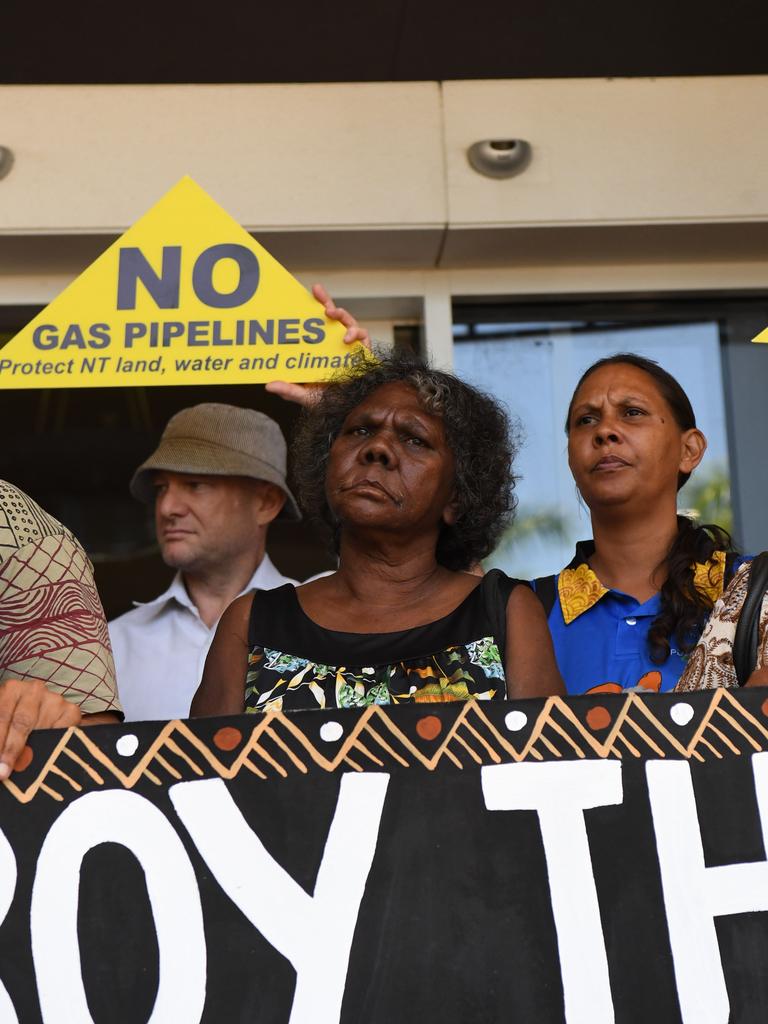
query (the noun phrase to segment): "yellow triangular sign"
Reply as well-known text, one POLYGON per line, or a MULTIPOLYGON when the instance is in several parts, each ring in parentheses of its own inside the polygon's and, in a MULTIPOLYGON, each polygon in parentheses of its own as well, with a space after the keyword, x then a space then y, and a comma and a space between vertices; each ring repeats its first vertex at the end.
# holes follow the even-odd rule
POLYGON ((767 327, 751 340, 756 343, 764 343, 768 344, 768 327, 767 327))
POLYGON ((359 357, 343 340, 345 327, 325 318, 323 308, 300 283, 189 177, 185 177, 113 244, 28 325, 0 349, 0 388, 94 387, 267 382, 276 379, 300 382, 324 380, 359 357))

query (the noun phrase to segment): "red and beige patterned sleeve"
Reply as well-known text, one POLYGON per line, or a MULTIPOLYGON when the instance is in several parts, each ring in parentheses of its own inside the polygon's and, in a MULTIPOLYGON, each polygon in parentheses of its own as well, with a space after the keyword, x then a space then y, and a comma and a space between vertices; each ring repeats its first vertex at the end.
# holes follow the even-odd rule
POLYGON ((62 529, 19 547, 0 564, 0 680, 11 678, 32 678, 44 680, 49 689, 78 705, 84 714, 112 711, 122 712, 116 689, 114 664, 105 617, 93 577, 91 564, 84 550, 68 530, 62 529))

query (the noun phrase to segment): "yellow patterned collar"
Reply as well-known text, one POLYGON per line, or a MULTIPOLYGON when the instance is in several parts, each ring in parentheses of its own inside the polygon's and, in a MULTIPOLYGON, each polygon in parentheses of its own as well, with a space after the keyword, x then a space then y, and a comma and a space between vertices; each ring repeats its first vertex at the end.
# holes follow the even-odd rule
MULTIPOLYGON (((609 590, 603 585, 590 567, 580 544, 577 548, 577 558, 565 569, 559 575, 557 583, 559 599, 566 626, 594 606, 609 590)), ((724 587, 724 578, 726 553, 718 550, 707 563, 694 563, 694 585, 699 592, 705 595, 714 603, 722 594, 724 587)))
POLYGON ((726 559, 726 553, 722 551, 716 551, 712 558, 705 563, 694 563, 694 586, 699 593, 708 597, 714 604, 722 595, 724 588, 724 583, 726 559))

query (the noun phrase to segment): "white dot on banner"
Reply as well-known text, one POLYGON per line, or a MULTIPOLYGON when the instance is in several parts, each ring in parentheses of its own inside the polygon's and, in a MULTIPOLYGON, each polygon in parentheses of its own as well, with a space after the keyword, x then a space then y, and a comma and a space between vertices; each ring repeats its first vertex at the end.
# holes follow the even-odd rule
POLYGON ((117 741, 116 746, 117 752, 122 756, 128 757, 133 755, 138 748, 139 743, 137 735, 132 734, 122 735, 117 741))
POLYGON ((321 739, 327 742, 334 742, 340 739, 343 734, 342 726, 337 722, 334 721, 324 722, 320 729, 320 735, 321 739))
POLYGON ((694 708, 689 704, 680 702, 673 705, 670 710, 670 716, 676 725, 683 726, 689 723, 692 719, 694 715, 694 708))
POLYGON ((519 731, 524 728, 528 720, 526 714, 520 711, 515 710, 508 713, 505 717, 505 726, 511 731, 519 731))

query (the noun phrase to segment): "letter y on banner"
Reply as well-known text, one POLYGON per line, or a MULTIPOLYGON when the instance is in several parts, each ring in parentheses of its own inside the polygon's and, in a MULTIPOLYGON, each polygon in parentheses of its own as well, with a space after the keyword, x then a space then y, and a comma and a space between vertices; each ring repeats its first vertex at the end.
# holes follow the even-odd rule
POLYGON ((291 962, 297 973, 296 988, 289 1024, 339 1024, 350 951, 359 910, 375 850, 389 777, 386 773, 345 774, 342 778, 337 806, 328 834, 313 896, 308 895, 271 856, 246 822, 221 779, 179 783, 169 790, 172 802, 192 838, 223 890, 274 948, 291 962))

